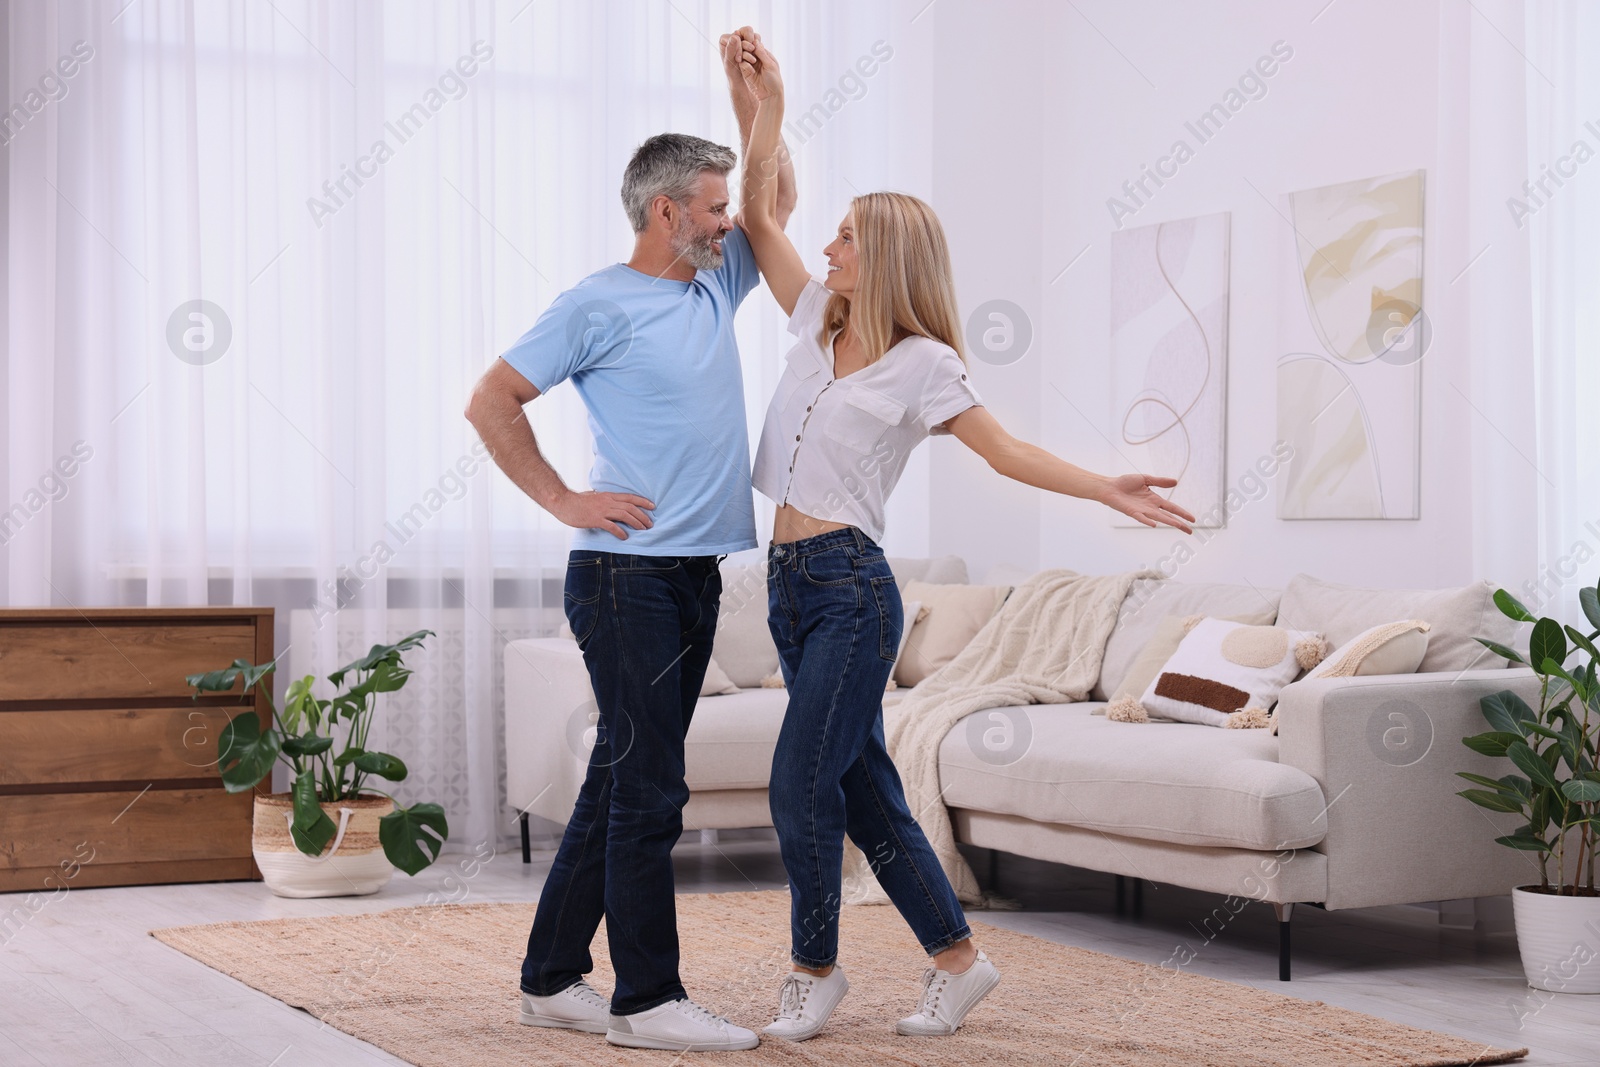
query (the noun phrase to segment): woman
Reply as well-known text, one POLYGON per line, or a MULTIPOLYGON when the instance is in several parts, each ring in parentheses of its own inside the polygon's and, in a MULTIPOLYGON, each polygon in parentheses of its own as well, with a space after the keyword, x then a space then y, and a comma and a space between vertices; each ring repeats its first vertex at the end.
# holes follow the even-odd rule
POLYGON ((897 586, 880 547, 885 502, 913 449, 928 433, 951 433, 1003 474, 1033 486, 1102 502, 1149 525, 1166 524, 1188 532, 1194 516, 1151 491, 1176 481, 1135 474, 1110 479, 1082 470, 1007 434, 982 404, 966 373, 948 254, 939 221, 927 204, 899 193, 858 196, 825 253, 829 264, 825 282, 813 280, 775 219, 776 156, 784 93, 777 64, 757 37, 741 36, 741 72, 758 105, 745 164, 741 226, 798 342, 769 408, 754 466, 754 486, 778 505, 769 559, 769 621, 790 698, 771 770, 771 808, 790 885, 793 972, 783 980, 777 1017, 765 1033, 800 1041, 818 1033, 849 987, 836 961, 843 839, 846 834, 868 856, 876 877, 932 959, 917 1010, 896 1025, 901 1035, 949 1035, 1000 979, 995 966, 974 946, 956 895, 906 803, 898 774, 885 748, 880 700, 896 657, 903 620, 897 586))

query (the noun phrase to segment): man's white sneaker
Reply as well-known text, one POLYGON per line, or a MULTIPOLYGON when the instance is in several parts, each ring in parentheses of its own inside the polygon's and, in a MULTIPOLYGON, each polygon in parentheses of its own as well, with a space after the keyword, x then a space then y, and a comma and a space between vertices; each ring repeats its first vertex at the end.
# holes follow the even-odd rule
POLYGON ((760 1043, 755 1031, 736 1026, 686 998, 669 1002, 641 1012, 624 1016, 612 1015, 606 1037, 607 1042, 625 1047, 680 1051, 744 1050, 754 1048, 760 1043))
POLYGON ((813 1037, 823 1028, 832 1012, 848 991, 849 984, 841 969, 836 966, 826 977, 820 977, 801 972, 793 972, 784 977, 780 990, 780 1003, 776 1020, 764 1028, 764 1033, 791 1041, 802 1041, 813 1037))
POLYGON ((581 980, 552 996, 535 996, 523 991, 519 1019, 522 1024, 570 1029, 591 1033, 606 1033, 610 1024, 610 1001, 594 989, 586 981, 581 980))
POLYGON ((999 972, 980 949, 974 964, 961 974, 953 974, 930 966, 924 974, 923 991, 917 1012, 899 1021, 895 1027, 899 1034, 909 1036, 941 1036, 955 1033, 966 1016, 1000 981, 999 972))

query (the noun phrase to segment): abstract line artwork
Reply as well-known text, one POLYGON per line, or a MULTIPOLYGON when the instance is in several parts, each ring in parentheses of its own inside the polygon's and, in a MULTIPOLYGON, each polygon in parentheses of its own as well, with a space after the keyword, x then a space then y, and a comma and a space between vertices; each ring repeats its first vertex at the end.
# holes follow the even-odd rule
MULTIPOLYGON (((1140 472, 1177 478, 1171 498, 1197 516, 1197 527, 1219 527, 1225 525, 1224 490, 1226 369, 1229 281, 1229 213, 1222 213, 1113 232, 1111 240, 1111 336, 1112 440, 1120 459, 1140 472)), ((1141 525, 1119 513, 1112 523, 1117 526, 1141 525)))
POLYGON ((1289 269, 1281 312, 1277 389, 1277 436, 1294 450, 1279 483, 1277 517, 1284 519, 1412 519, 1419 518, 1420 360, 1429 340, 1422 300, 1423 238, 1423 172, 1419 170, 1292 193, 1282 202, 1289 269))

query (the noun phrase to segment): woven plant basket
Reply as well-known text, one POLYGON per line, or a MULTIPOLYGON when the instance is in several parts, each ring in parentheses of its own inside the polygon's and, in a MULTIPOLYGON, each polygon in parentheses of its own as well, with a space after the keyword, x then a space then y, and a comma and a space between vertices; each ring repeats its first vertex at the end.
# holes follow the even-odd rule
POLYGON ((269 889, 277 895, 298 898, 374 894, 392 878, 393 868, 379 840, 379 820, 395 809, 389 797, 360 797, 320 805, 339 831, 319 857, 306 856, 295 846, 289 829, 293 811, 292 797, 288 792, 255 797, 252 846, 254 858, 269 889))

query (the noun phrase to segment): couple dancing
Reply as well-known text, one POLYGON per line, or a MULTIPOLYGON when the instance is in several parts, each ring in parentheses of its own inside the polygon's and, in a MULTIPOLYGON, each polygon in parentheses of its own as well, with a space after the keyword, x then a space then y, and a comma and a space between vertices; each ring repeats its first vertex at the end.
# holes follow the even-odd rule
POLYGON ((1152 492, 1172 479, 1094 475, 1010 436, 984 407, 967 374, 946 241, 935 213, 918 198, 884 191, 856 197, 825 252, 826 278, 812 279, 783 229, 795 199, 792 169, 780 137, 784 89, 776 60, 749 27, 723 37, 723 56, 746 153, 739 217, 730 217, 726 177, 736 162, 730 149, 690 136, 666 133, 646 140, 626 167, 621 195, 637 239, 631 260, 599 270, 562 295, 480 381, 467 412, 504 472, 574 533, 563 604, 592 680, 601 721, 585 779, 538 903, 521 977, 521 1022, 604 1034, 614 1045, 671 1050, 751 1049, 759 1036, 692 1002, 680 981, 671 853, 687 799, 683 743, 713 648, 724 554, 756 547, 751 483, 778 506, 768 557, 769 620, 789 698, 770 777, 769 797, 791 895, 791 972, 781 980, 769 1035, 798 1042, 818 1033, 849 988, 837 959, 843 838, 876 858, 875 875, 931 959, 918 1005, 895 1028, 904 1036, 948 1036, 1001 977, 974 943, 955 892, 908 807, 884 741, 881 702, 905 622, 896 583, 880 547, 885 503, 913 449, 930 433, 951 433, 1002 474, 1042 489, 1099 501, 1148 525, 1185 526, 1194 517, 1152 492), (734 311, 763 276, 797 339, 767 413, 751 477, 734 311), (590 492, 569 490, 541 455, 522 406, 569 377, 586 405, 595 442, 590 492), (603 915, 617 984, 609 999, 587 983, 591 943, 603 915))

